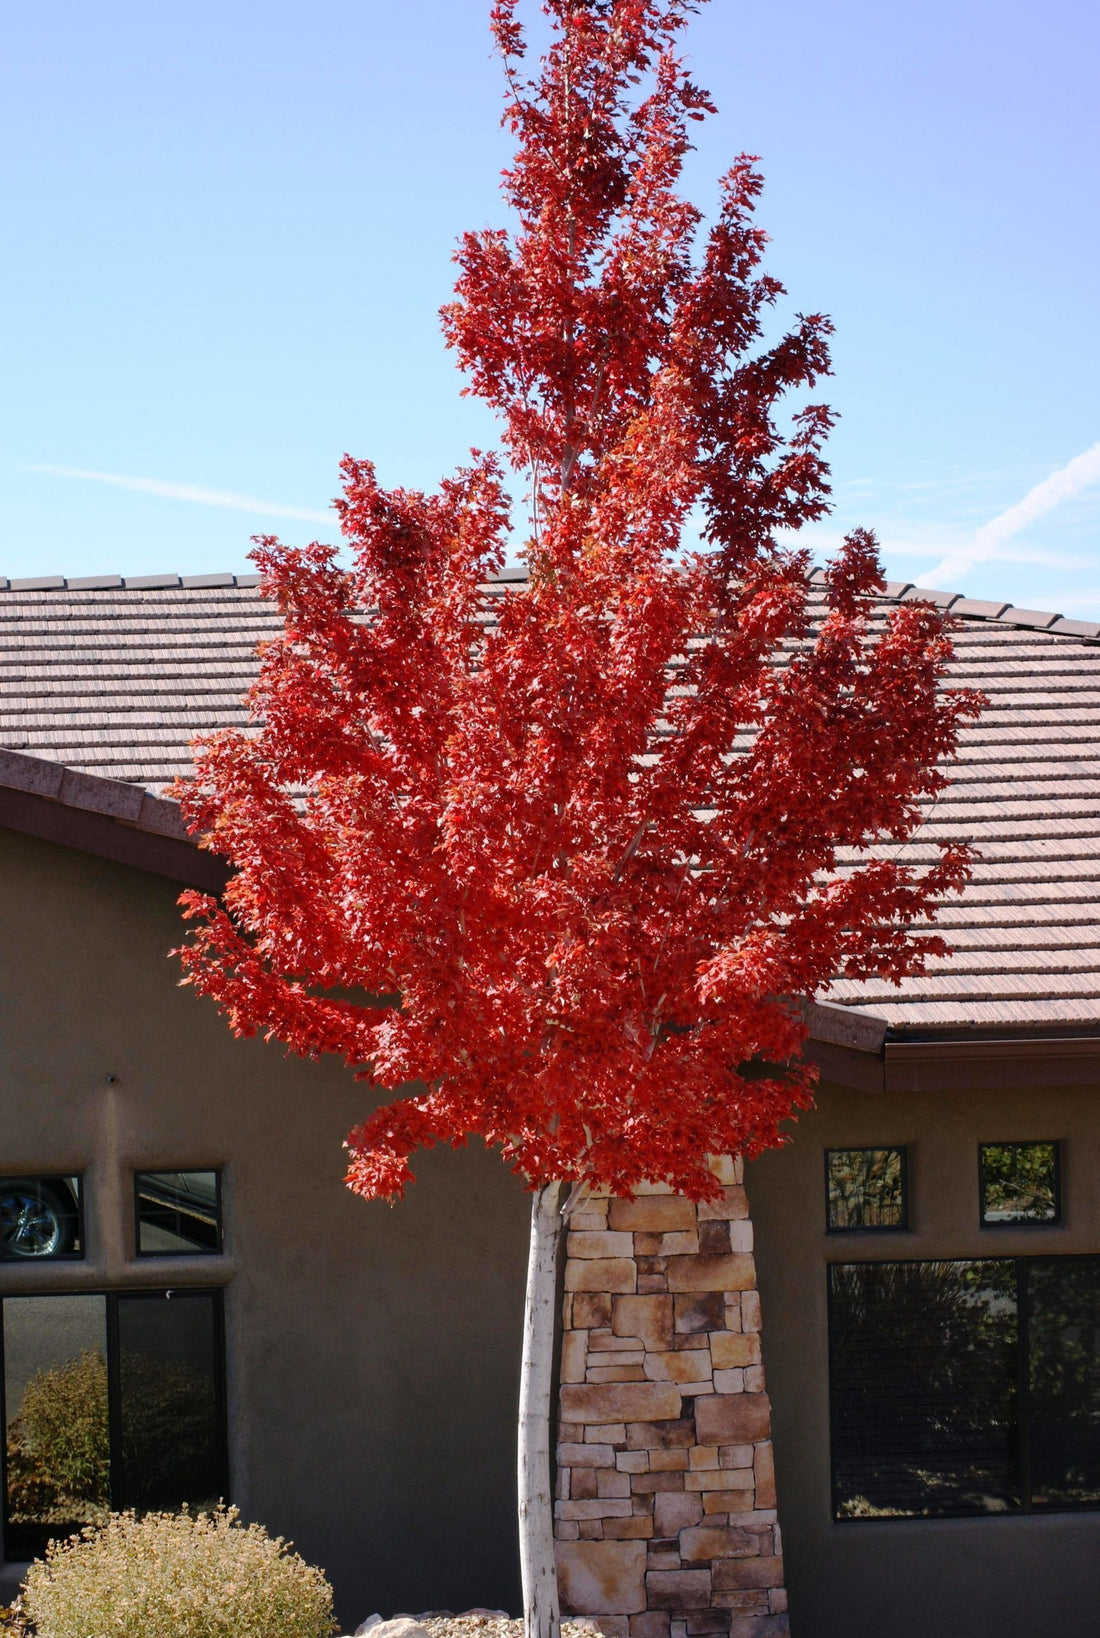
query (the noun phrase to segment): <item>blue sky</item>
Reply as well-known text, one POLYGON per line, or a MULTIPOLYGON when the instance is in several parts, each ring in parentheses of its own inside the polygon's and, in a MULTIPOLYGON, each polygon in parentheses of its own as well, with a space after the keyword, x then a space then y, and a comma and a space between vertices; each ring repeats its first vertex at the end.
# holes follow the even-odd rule
MULTIPOLYGON (((8 11, 0 76, 0 161, 7 232, 0 272, 0 571, 11 576, 244 569, 252 532, 328 537, 325 515, 343 450, 376 459, 384 481, 430 485, 493 434, 484 410, 465 400, 434 315, 450 291, 452 243, 463 228, 502 221, 496 178, 508 155, 483 0, 262 0, 192 0, 187 6, 118 0, 42 0, 8 11)), ((741 149, 760 153, 768 182, 759 217, 774 239, 768 266, 788 287, 790 310, 827 310, 837 324, 832 400, 843 416, 832 443, 837 512, 816 534, 819 548, 857 522, 878 529, 892 576, 1100 619, 1100 441, 1096 69, 1100 13, 1082 0, 932 0, 904 8, 870 0, 791 0, 782 7, 711 0, 689 30, 693 68, 720 105, 689 164, 689 192, 707 206, 716 176, 741 149)))

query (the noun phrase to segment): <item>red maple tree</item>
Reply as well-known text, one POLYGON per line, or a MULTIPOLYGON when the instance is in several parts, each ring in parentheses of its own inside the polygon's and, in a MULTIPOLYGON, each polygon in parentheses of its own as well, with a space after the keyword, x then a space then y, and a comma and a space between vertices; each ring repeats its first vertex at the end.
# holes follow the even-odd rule
POLYGON ((349 1138, 351 1188, 368 1197, 401 1195, 417 1147, 481 1136, 536 1190, 564 1179, 627 1192, 646 1178, 702 1199, 717 1189, 706 1156, 771 1146, 814 1087, 799 1002, 839 976, 911 974, 944 945, 921 927, 942 895, 965 882, 968 850, 944 845, 938 863, 917 869, 875 843, 911 837, 975 697, 943 688, 950 643, 939 611, 910 602, 876 623, 872 602, 882 583, 873 537, 856 531, 829 567, 823 609, 810 609, 811 557, 778 538, 828 510, 824 404, 783 405, 828 370, 828 320, 813 314, 770 343, 763 328, 783 288, 759 269, 765 237, 752 218, 761 178, 745 156, 725 176, 713 225, 675 191, 692 124, 711 107, 677 54, 688 0, 545 0, 554 39, 534 78, 527 78, 515 0, 492 10, 519 153, 503 181, 516 229, 466 234, 444 328, 470 386, 502 419, 503 457, 479 453, 433 494, 381 487, 371 464, 345 457, 339 516, 351 566, 329 544, 292 548, 265 536, 253 553, 285 628, 265 649, 251 702, 255 728, 205 738, 180 798, 188 823, 234 867, 223 901, 187 894, 194 931, 182 953, 186 980, 223 1007, 237 1033, 266 1032, 302 1055, 336 1054, 374 1086, 411 1088, 369 1115, 349 1138), (527 578, 497 581, 514 513, 505 468, 527 477, 519 550, 527 578), (683 548, 693 518, 703 519, 699 549, 683 548))

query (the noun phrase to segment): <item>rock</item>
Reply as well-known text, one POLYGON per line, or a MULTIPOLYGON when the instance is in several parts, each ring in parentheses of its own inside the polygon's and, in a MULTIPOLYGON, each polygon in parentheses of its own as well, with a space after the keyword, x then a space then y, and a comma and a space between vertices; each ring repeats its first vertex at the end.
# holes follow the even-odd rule
POLYGON ((461 1612, 460 1619, 470 1617, 482 1617, 492 1619, 511 1619, 508 1612, 498 1609, 493 1609, 485 1607, 475 1607, 461 1612))
POLYGON ((420 1622, 407 1615, 401 1615, 388 1620, 383 1619, 378 1616, 372 1616, 356 1630, 355 1638, 360 1638, 369 1633, 371 1638, 430 1638, 427 1630, 420 1622))

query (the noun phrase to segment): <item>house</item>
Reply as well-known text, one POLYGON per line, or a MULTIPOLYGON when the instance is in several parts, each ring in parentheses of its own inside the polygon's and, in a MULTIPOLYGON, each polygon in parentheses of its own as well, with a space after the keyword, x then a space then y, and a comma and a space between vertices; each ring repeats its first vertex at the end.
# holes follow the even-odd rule
MULTIPOLYGON (((958 616, 958 673, 991 697, 910 857, 948 833, 983 849, 971 887, 941 918, 956 953, 901 987, 839 983, 809 1011, 822 1090, 787 1147, 749 1165, 718 1159, 724 1201, 698 1209, 661 1191, 583 1203, 565 1263, 557 1478, 559 1559, 566 1604, 595 1615, 611 1638, 769 1638, 790 1628, 797 1638, 969 1638, 1091 1635, 1100 1598, 1100 1017, 1100 625, 924 592, 958 616)), ((276 1045, 234 1039, 214 1011, 175 983, 180 884, 218 890, 219 864, 190 844, 163 790, 188 766, 191 734, 242 720, 241 697, 275 617, 250 577, 0 581, 0 1151, 4 1537, 8 1584, 49 1534, 118 1505, 169 1506, 226 1493, 331 1573, 345 1624, 378 1610, 517 1603, 512 1451, 528 1203, 510 1173, 478 1150, 420 1156, 417 1186, 396 1210, 357 1201, 341 1188, 343 1135, 363 1114, 364 1091, 334 1066, 287 1059, 276 1045), (50 1440, 60 1403, 81 1433, 71 1460, 50 1440)), ((918 594, 895 584, 883 602, 918 594)))

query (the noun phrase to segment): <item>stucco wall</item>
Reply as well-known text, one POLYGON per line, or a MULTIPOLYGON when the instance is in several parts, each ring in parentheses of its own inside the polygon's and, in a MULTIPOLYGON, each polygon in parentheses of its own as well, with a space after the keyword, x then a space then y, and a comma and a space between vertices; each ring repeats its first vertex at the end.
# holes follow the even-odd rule
POLYGON ((816 1110, 801 1119, 790 1148, 764 1156, 746 1169, 746 1183, 755 1226, 757 1267, 762 1303, 764 1360, 772 1397, 778 1507, 784 1542, 792 1634, 805 1638, 1033 1638, 1048 1632, 1063 1638, 1093 1638, 1100 1606, 1100 1513, 910 1521, 832 1522, 830 1514, 826 1294, 826 1263, 874 1259, 1049 1255, 1100 1252, 1100 1088, 869 1096, 824 1086, 816 1110), (988 1141, 1063 1139, 1063 1227, 980 1229, 977 1224, 977 1144, 988 1141), (824 1152, 827 1148, 910 1145, 911 1233, 825 1235, 824 1152))
POLYGON ((236 1041, 211 1005, 178 988, 166 951, 181 937, 175 887, 166 880, 0 830, 0 1170, 84 1172, 89 1254, 84 1263, 0 1267, 0 1293, 225 1283, 232 1498, 330 1572, 344 1622, 357 1622, 371 1611, 518 1604, 514 1514, 514 1427, 527 1227, 527 1197, 498 1160, 478 1150, 434 1152, 418 1161, 418 1184, 396 1209, 355 1200, 342 1186, 342 1138, 368 1106, 366 1093, 339 1066, 305 1064, 260 1041, 236 1041), (223 1165, 227 1246, 225 1257, 133 1261, 131 1170, 223 1165))

